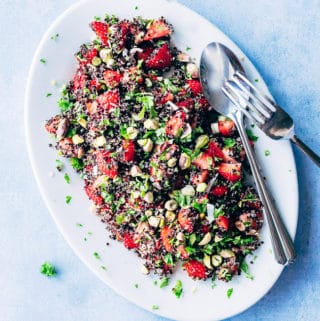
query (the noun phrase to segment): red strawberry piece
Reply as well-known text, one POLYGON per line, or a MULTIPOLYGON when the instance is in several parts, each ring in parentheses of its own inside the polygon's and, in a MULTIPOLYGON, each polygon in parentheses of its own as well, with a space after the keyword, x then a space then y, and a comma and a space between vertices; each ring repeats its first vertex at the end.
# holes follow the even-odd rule
POLYGON ((229 163, 222 163, 219 165, 218 172, 219 174, 227 180, 233 182, 240 180, 241 176, 241 164, 239 163, 227 164, 229 163))
POLYGON ((75 90, 84 88, 86 79, 86 77, 82 72, 80 69, 74 76, 73 81, 73 88, 74 92, 75 90))
POLYGON ((144 60, 144 61, 148 59, 153 51, 154 49, 154 47, 149 46, 145 48, 144 47, 142 52, 138 52, 138 60, 144 60))
POLYGON ((129 27, 129 23, 126 21, 121 21, 119 25, 119 33, 117 41, 117 49, 121 50, 122 49, 123 49, 126 43, 127 36, 130 28, 129 27))
POLYGON ((84 59, 86 60, 82 61, 81 62, 81 63, 85 64, 85 65, 92 62, 92 59, 97 56, 98 52, 96 48, 93 48, 91 49, 86 53, 84 59))
POLYGON ((191 177, 191 182, 195 185, 197 185, 201 183, 206 182, 209 174, 209 171, 207 170, 202 170, 201 172, 196 174, 191 177))
POLYGON ((122 75, 117 72, 113 70, 106 70, 103 74, 104 80, 107 86, 108 87, 113 88, 119 85, 120 81, 121 81, 122 75))
POLYGON ((174 95, 170 92, 165 93, 162 97, 161 97, 159 102, 160 104, 164 104, 169 101, 173 101, 174 97, 174 95))
POLYGON ((200 81, 198 80, 194 80, 194 79, 192 80, 188 80, 186 81, 188 86, 193 94, 197 96, 198 95, 200 95, 203 91, 202 92, 202 87, 200 81))
POLYGON ((198 102, 201 107, 209 107, 210 105, 209 101, 205 98, 203 97, 202 97, 198 99, 198 102))
POLYGON ((183 128, 184 122, 186 118, 186 114, 184 112, 180 111, 179 111, 169 119, 166 124, 165 129, 166 135, 173 137, 177 137, 183 128))
POLYGON ((211 157, 216 158, 224 159, 224 154, 222 150, 221 150, 216 142, 212 141, 210 141, 208 145, 208 149, 207 150, 208 153, 211 157))
POLYGON ((186 250, 184 245, 180 244, 182 245, 180 245, 177 247, 177 251, 179 254, 181 258, 185 259, 189 258, 189 254, 186 250))
POLYGON ((178 216, 178 221, 182 228, 188 232, 191 233, 193 230, 193 226, 194 228, 191 218, 189 217, 190 211, 187 209, 183 209, 179 211, 178 216))
POLYGON ((167 252, 172 252, 173 248, 172 243, 171 245, 171 240, 173 240, 173 231, 170 227, 164 226, 161 231, 160 234, 162 242, 164 247, 167 252))
POLYGON ((134 242, 134 240, 129 233, 125 233, 123 236, 123 242, 124 246, 128 249, 131 249, 138 248, 138 244, 134 242))
POLYGON ((212 192, 211 192, 214 196, 219 197, 224 196, 222 195, 226 194, 227 190, 228 190, 226 186, 215 186, 212 190, 212 192))
POLYGON ((150 26, 148 27, 147 32, 144 38, 144 40, 150 40, 166 36, 170 35, 172 32, 172 28, 162 19, 158 20, 156 20, 152 22, 150 26))
POLYGON ((229 219, 227 217, 223 216, 219 216, 215 221, 218 226, 219 227, 227 231, 229 228, 229 219))
POLYGON ((96 160, 98 167, 101 172, 107 176, 112 179, 117 176, 118 172, 118 166, 117 164, 112 158, 109 151, 101 151, 96 153, 96 160))
POLYGON ((177 95, 180 97, 185 97, 187 94, 188 93, 186 89, 185 88, 181 88, 178 93, 177 95))
POLYGON ((103 94, 99 95, 96 99, 96 100, 102 108, 108 110, 108 111, 114 108, 119 106, 119 102, 120 98, 119 93, 117 90, 112 90, 114 91, 109 91, 103 94))
POLYGON ((191 98, 187 98, 187 99, 177 102, 176 105, 181 108, 184 108, 189 109, 193 108, 194 104, 194 100, 191 98))
POLYGON ((206 233, 210 232, 210 226, 208 225, 202 225, 201 228, 202 233, 206 234, 206 233))
POLYGON ((86 193, 90 200, 92 200, 95 204, 100 205, 103 203, 103 199, 92 186, 88 185, 84 187, 86 193))
POLYGON ((100 39, 103 45, 107 45, 108 41, 108 34, 107 36, 108 30, 108 25, 102 22, 98 21, 94 21, 91 23, 91 27, 96 34, 100 39))
POLYGON ((145 64, 147 68, 156 69, 162 69, 170 66, 171 65, 172 57, 169 47, 167 43, 164 43, 160 48, 156 48, 152 53, 148 59, 146 60, 145 64))
POLYGON ((89 84, 89 89, 93 90, 91 89, 96 88, 98 90, 102 89, 101 88, 101 83, 96 80, 97 79, 92 79, 89 84))
POLYGON ((233 133, 235 129, 235 127, 234 122, 230 119, 227 119, 223 120, 219 120, 218 123, 218 128, 221 135, 226 136, 231 136, 233 133))
POLYGON ((198 261, 196 260, 190 260, 184 264, 184 267, 189 276, 189 277, 193 278, 204 279, 206 278, 206 270, 204 265, 198 261))
POLYGON ((133 141, 129 140, 123 140, 122 145, 124 152, 124 161, 126 162, 130 162, 134 160, 135 152, 135 146, 133 141))
POLYGON ((211 156, 206 152, 202 152, 195 160, 194 158, 193 164, 199 168, 203 170, 206 170, 214 166, 214 162, 211 156))

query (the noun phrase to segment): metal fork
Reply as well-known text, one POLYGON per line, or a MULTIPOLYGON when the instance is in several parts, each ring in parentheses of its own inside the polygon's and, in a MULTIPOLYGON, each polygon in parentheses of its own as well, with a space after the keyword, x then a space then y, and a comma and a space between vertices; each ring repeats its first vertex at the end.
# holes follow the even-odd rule
POLYGON ((252 84, 243 73, 236 71, 234 75, 229 80, 225 82, 225 86, 221 89, 237 107, 241 109, 243 113, 257 125, 265 134, 274 139, 289 139, 297 146, 320 168, 320 157, 314 152, 294 134, 294 124, 292 118, 280 107, 271 99, 265 95, 252 84))

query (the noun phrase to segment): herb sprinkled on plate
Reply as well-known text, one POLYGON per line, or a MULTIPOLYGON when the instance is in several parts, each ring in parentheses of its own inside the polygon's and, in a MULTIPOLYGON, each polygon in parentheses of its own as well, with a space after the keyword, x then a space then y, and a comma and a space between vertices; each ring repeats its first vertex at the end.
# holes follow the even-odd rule
POLYGON ((57 273, 55 267, 50 263, 46 261, 47 262, 45 262, 41 265, 40 272, 45 275, 49 277, 55 276, 57 273))

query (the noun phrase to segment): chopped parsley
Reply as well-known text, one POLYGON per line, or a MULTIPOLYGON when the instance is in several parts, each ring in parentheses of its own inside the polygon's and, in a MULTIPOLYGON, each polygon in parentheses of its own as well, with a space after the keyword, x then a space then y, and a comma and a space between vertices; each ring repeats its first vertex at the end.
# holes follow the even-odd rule
POLYGON ((66 172, 64 175, 64 179, 68 185, 69 184, 70 184, 71 181, 69 176, 66 172))
POLYGON ((40 58, 40 62, 43 64, 46 64, 46 60, 44 58, 40 58))
POLYGON ((134 9, 137 10, 138 10, 138 6, 135 6, 134 9))
POLYGON ((106 266, 102 265, 100 267, 102 268, 100 269, 107 270, 106 266))
POLYGON ((57 33, 49 38, 52 40, 57 41, 58 37, 59 37, 59 33, 57 33))
POLYGON ((255 78, 257 79, 254 79, 255 82, 259 82, 259 79, 255 78))
POLYGON ((72 200, 72 196, 68 195, 67 195, 65 200, 66 204, 69 204, 71 201, 72 200))
POLYGON ((48 93, 47 92, 46 97, 48 97, 52 96, 52 93, 48 93))
POLYGON ((56 162, 56 167, 58 171, 61 171, 62 170, 64 165, 63 166, 63 162, 57 159, 56 162))
POLYGON ((47 262, 45 262, 41 265, 40 272, 45 275, 49 277, 51 277, 57 274, 55 267, 50 263, 46 261, 47 262))
POLYGON ((83 224, 79 223, 76 223, 76 226, 79 227, 83 227, 83 224))
POLYGON ((159 306, 157 305, 152 305, 151 309, 154 310, 158 310, 159 308, 159 306))
POLYGON ((58 101, 58 105, 63 113, 64 112, 65 112, 69 110, 73 107, 73 103, 71 103, 68 99, 64 98, 60 98, 58 101))
POLYGON ((135 288, 138 288, 139 286, 136 282, 134 285, 135 288))
POLYGON ((182 286, 182 282, 179 280, 177 280, 175 285, 172 289, 172 291, 177 298, 180 298, 182 294, 183 290, 182 286))
POLYGON ((233 147, 236 143, 236 141, 234 139, 230 138, 226 138, 224 141, 224 147, 229 148, 233 147))
POLYGON ((243 260, 240 265, 240 268, 241 270, 248 279, 253 280, 254 278, 249 272, 249 268, 246 262, 243 260))
POLYGON ((164 259, 165 263, 169 265, 173 265, 173 260, 172 255, 171 253, 167 253, 164 257, 164 259))
POLYGON ((269 150, 265 150, 265 153, 264 151, 265 156, 269 156, 271 154, 269 150))
POLYGON ((94 252, 93 255, 96 259, 100 259, 101 258, 99 254, 96 252, 94 252))
POLYGON ((190 51, 191 49, 192 48, 187 46, 186 49, 186 51, 190 51))
POLYGON ((84 168, 84 164, 82 160, 78 158, 73 157, 71 158, 70 159, 70 163, 73 168, 77 171, 79 171, 83 169, 84 168))
POLYGON ((227 291, 227 295, 228 299, 230 298, 233 292, 233 288, 229 288, 227 291))
POLYGON ((98 16, 94 16, 94 20, 96 21, 100 21, 102 19, 98 16))
POLYGON ((251 141, 256 142, 258 140, 258 136, 256 136, 254 135, 252 130, 250 129, 246 129, 246 132, 248 137, 251 141))
POLYGON ((161 279, 160 282, 159 286, 160 288, 164 288, 164 287, 168 286, 169 282, 170 279, 167 277, 165 277, 161 279))

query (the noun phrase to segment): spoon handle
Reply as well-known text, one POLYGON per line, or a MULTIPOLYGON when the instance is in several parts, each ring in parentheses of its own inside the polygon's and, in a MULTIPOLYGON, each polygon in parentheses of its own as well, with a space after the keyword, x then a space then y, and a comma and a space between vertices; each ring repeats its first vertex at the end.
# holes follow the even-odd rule
POLYGON ((285 226, 270 194, 259 169, 255 155, 251 147, 246 133, 244 128, 242 111, 238 110, 231 117, 235 124, 238 130, 243 143, 256 185, 258 193, 264 207, 265 216, 268 222, 275 258, 279 264, 285 265, 294 261, 296 254, 292 240, 285 226))
POLYGON ((303 142, 295 135, 294 134, 292 138, 290 138, 292 142, 302 150, 319 168, 320 166, 320 157, 313 151, 303 142))

